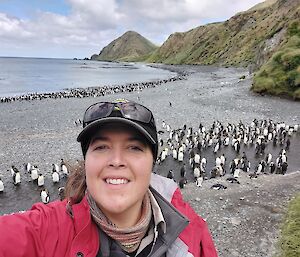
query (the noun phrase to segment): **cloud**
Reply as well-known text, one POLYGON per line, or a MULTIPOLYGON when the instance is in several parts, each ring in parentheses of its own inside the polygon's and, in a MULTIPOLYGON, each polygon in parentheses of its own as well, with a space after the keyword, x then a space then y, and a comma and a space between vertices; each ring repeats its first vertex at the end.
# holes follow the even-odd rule
POLYGON ((179 31, 185 31, 206 23, 209 21, 223 20, 240 11, 245 10, 262 1, 256 0, 241 1, 235 0, 222 1, 220 0, 210 0, 204 1, 192 0, 98 0, 66 0, 70 8, 66 15, 42 11, 35 11, 33 16, 29 19, 23 19, 0 12, 0 34, 1 38, 0 47, 0 55, 10 55, 10 51, 14 52, 18 49, 29 55, 42 54, 53 56, 61 53, 66 57, 74 57, 75 53, 81 55, 80 57, 89 56, 94 53, 99 53, 101 48, 128 30, 135 30, 155 43, 160 44, 172 33, 179 31))

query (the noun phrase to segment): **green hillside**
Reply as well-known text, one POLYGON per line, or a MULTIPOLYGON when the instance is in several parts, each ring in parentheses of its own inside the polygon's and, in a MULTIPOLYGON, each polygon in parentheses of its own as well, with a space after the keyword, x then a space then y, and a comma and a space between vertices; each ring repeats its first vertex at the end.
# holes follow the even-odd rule
POLYGON ((265 3, 252 8, 248 11, 237 14, 225 22, 210 24, 198 27, 186 32, 173 34, 165 41, 163 45, 154 52, 147 60, 150 62, 160 62, 170 64, 217 64, 241 66, 255 65, 259 65, 262 57, 267 60, 272 52, 276 51, 282 40, 286 37, 285 32, 288 26, 289 21, 299 16, 297 9, 299 6, 299 0, 280 0, 276 2, 271 1, 269 5, 265 3), (272 45, 268 42, 272 40, 275 42, 272 45), (263 50, 269 43, 268 49, 263 50))
POLYGON ((286 41, 270 59, 263 65, 254 77, 253 83, 252 90, 259 93, 270 93, 274 95, 279 95, 291 97, 296 100, 300 100, 300 24, 299 20, 296 20, 292 22, 291 21, 288 30, 288 36, 286 41))
POLYGON ((154 51, 157 47, 152 43, 148 40, 139 34, 133 31, 128 31, 120 37, 110 43, 110 44, 103 48, 99 55, 94 55, 90 58, 94 60, 109 61, 138 61, 143 60, 148 57, 150 53, 154 51))

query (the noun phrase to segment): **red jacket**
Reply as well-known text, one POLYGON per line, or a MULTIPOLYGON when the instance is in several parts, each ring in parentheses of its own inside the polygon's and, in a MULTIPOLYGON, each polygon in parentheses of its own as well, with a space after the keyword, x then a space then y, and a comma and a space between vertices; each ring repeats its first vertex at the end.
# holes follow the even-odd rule
MULTIPOLYGON (((56 256, 60 257, 65 256, 96 256, 98 251, 100 242, 97 227, 91 218, 87 201, 85 197, 80 203, 72 205, 72 216, 66 208, 67 201, 56 201, 45 205, 41 203, 33 205, 32 209, 23 213, 16 213, 0 217, 0 257, 9 257, 22 256, 26 257, 45 256, 56 256)), ((159 246, 160 252, 164 249, 167 257, 184 256, 218 257, 205 221, 195 213, 193 209, 185 202, 183 201, 182 196, 176 184, 171 180, 157 175, 153 175, 151 184, 153 193, 159 204, 167 224, 167 235, 163 235, 162 243, 159 246), (187 219, 190 221, 187 226, 187 219)), ((152 256, 162 256, 161 254, 157 255, 154 252, 152 256)))

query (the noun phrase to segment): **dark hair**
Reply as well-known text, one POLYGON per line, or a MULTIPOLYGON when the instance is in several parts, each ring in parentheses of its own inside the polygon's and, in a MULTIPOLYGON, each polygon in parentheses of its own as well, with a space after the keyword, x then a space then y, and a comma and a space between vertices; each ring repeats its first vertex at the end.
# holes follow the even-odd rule
POLYGON ((73 204, 79 203, 83 198, 84 197, 87 186, 86 187, 85 168, 84 161, 77 161, 77 164, 74 166, 70 166, 70 174, 66 183, 65 192, 65 198, 66 198, 73 204))

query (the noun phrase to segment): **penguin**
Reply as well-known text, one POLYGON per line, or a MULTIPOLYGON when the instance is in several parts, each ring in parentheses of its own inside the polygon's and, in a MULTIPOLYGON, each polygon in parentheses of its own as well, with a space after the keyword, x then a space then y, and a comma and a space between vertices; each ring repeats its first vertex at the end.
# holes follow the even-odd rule
POLYGON ((181 177, 179 181, 179 186, 182 190, 184 187, 187 183, 187 181, 185 177, 181 177))
POLYGON ((59 173, 60 169, 59 171, 59 166, 58 165, 53 163, 52 166, 52 172, 54 172, 55 171, 59 173))
POLYGON ((180 170, 180 173, 181 177, 185 177, 186 176, 186 172, 185 165, 184 163, 180 170))
POLYGON ((160 138, 159 145, 161 147, 162 147, 164 143, 162 138, 161 140, 160 138))
POLYGON ((161 153, 160 160, 161 158, 161 162, 162 162, 166 159, 167 153, 165 150, 165 148, 161 153))
POLYGON ((240 183, 237 179, 233 177, 230 177, 226 179, 227 181, 231 183, 235 183, 240 184, 240 183))
POLYGON ((287 162, 287 157, 285 153, 282 153, 281 157, 282 163, 287 162))
POLYGON ((53 183, 58 183, 60 181, 60 177, 58 172, 57 171, 53 171, 52 175, 52 179, 53 183))
POLYGON ((198 166, 196 166, 193 171, 194 176, 195 180, 199 177, 201 173, 200 172, 200 168, 199 170, 198 166))
POLYGON ((229 167, 231 175, 232 174, 234 174, 234 172, 237 167, 235 166, 237 166, 235 160, 234 162, 234 158, 230 163, 230 167, 229 167))
POLYGON ((169 124, 165 126, 167 127, 166 128, 167 132, 170 132, 171 128, 169 124))
POLYGON ((65 198, 65 187, 59 187, 58 190, 58 194, 61 201, 65 198))
POLYGON ((275 166, 274 162, 271 161, 270 166, 270 172, 271 174, 275 172, 275 170, 276 166, 275 166))
POLYGON ((179 151, 178 154, 178 161, 181 162, 182 162, 184 158, 184 154, 183 151, 179 151))
POLYGON ((291 143, 289 138, 287 138, 286 143, 285 149, 288 150, 289 150, 290 146, 290 142, 291 143))
POLYGON ((62 174, 66 177, 70 176, 69 175, 69 171, 63 159, 61 159, 60 169, 62 174))
POLYGON ((196 183, 197 188, 198 187, 202 187, 203 179, 204 181, 203 176, 199 176, 198 178, 197 176, 196 183))
POLYGON ((174 171, 170 170, 167 175, 167 178, 175 180, 174 177, 175 177, 173 172, 174 171))
POLYGON ((204 156, 201 160, 201 167, 202 165, 205 169, 207 162, 207 161, 205 157, 204 156))
POLYGON ((172 151, 174 161, 175 160, 177 160, 177 151, 175 147, 172 151))
POLYGON ((216 157, 215 161, 216 165, 216 167, 219 167, 221 164, 221 158, 220 157, 216 157))
POLYGON ((239 177, 240 169, 238 168, 237 167, 234 171, 234 175, 233 173, 234 178, 238 178, 239 177))
POLYGON ((225 165, 226 159, 225 154, 224 156, 224 152, 220 157, 221 162, 224 166, 225 165))
POLYGON ((217 173, 218 171, 217 167, 214 167, 211 171, 211 178, 216 178, 218 174, 217 173))
POLYGON ((44 176, 40 173, 39 173, 37 181, 37 183, 39 187, 44 186, 44 176))
POLYGON ((160 130, 159 130, 156 132, 160 135, 166 133, 164 131, 160 130))
POLYGON ((19 185, 21 183, 21 179, 20 172, 17 170, 16 170, 13 176, 13 179, 14 185, 19 185))
POLYGON ((31 173, 31 177, 32 181, 34 181, 38 179, 38 170, 37 166, 33 166, 33 167, 30 172, 31 173))
POLYGON ((228 146, 229 145, 229 141, 230 141, 229 137, 226 137, 223 142, 224 147, 225 146, 228 146))
POLYGON ((263 167, 261 163, 260 162, 256 168, 256 173, 257 175, 262 173, 263 171, 263 167))
POLYGON ((197 152, 197 154, 195 154, 194 159, 195 164, 200 164, 200 156, 197 152))
POLYGON ((0 179, 0 193, 4 192, 4 184, 1 178, 0 179))
POLYGON ((214 148, 214 151, 212 151, 216 154, 218 151, 220 147, 220 144, 217 142, 214 148))
POLYGON ((29 162, 24 164, 24 168, 25 172, 29 173, 31 169, 31 165, 29 162))
POLYGON ((285 174, 287 170, 288 165, 287 162, 283 162, 281 166, 281 170, 283 175, 285 175, 285 174))
POLYGON ((272 160, 272 154, 270 153, 269 152, 266 156, 265 160, 268 166, 269 164, 270 166, 270 164, 272 160))
POLYGON ((255 172, 254 173, 250 173, 249 176, 250 179, 256 179, 258 176, 255 172))
POLYGON ((15 173, 18 172, 19 172, 17 168, 13 165, 12 164, 10 171, 11 169, 11 174, 13 177, 15 173))
POLYGON ((226 171, 223 164, 221 162, 220 166, 218 166, 216 167, 220 170, 219 171, 220 176, 224 176, 226 173, 226 171))
POLYGON ((227 187, 219 183, 213 185, 212 184, 211 189, 218 190, 223 189, 227 189, 227 187))
POLYGON ((41 201, 45 204, 49 203, 50 202, 50 198, 49 191, 47 189, 43 188, 41 191, 40 195, 41 197, 41 201))

